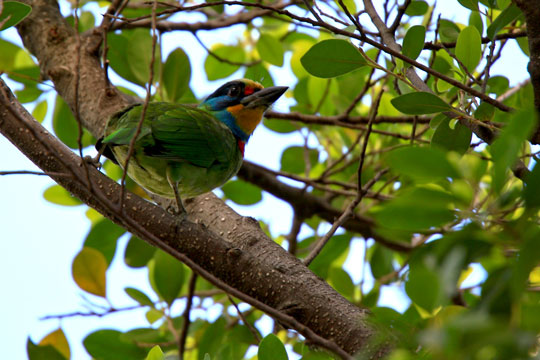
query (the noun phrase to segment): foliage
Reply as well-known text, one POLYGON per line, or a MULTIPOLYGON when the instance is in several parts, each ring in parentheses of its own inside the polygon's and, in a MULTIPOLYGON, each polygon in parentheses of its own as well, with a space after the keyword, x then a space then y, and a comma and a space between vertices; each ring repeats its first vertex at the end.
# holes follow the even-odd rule
MULTIPOLYGON (((209 81, 245 76, 269 85, 281 85, 282 79, 274 75, 276 67, 292 69, 291 112, 301 116, 270 112, 262 126, 279 134, 296 134, 304 142, 294 142, 282 151, 280 167, 273 172, 342 213, 357 195, 357 183, 364 187, 355 213, 369 219, 373 238, 367 239, 344 223, 309 267, 351 302, 371 310, 373 323, 385 343, 394 338, 389 359, 522 359, 537 356, 540 325, 540 230, 538 226, 540 201, 540 166, 535 165, 537 148, 528 141, 536 126, 531 83, 520 84, 509 75, 489 76, 493 63, 512 62, 512 55, 501 52, 507 43, 516 42, 527 55, 529 51, 524 35, 511 36, 526 27, 520 10, 509 1, 459 0, 460 11, 469 15, 466 23, 454 21, 445 14, 438 20, 433 15, 437 6, 421 0, 412 0, 406 8, 394 6, 385 20, 389 27, 399 12, 395 30, 403 47, 393 59, 378 36, 370 36, 372 42, 362 43, 347 12, 360 4, 349 1, 317 1, 329 26, 324 29, 312 25, 316 19, 303 3, 287 7, 293 16, 277 12, 246 24, 237 39, 221 39, 217 32, 203 62, 192 57, 189 48, 179 46, 165 56, 156 51, 153 99, 189 103, 200 101, 191 75, 202 70, 209 81), (410 300, 397 303, 402 312, 381 305, 382 295, 387 288, 396 288, 410 300), (432 69, 422 89, 408 75, 415 59, 432 69), (511 171, 519 160, 533 170, 522 180, 511 171), (497 99, 497 103, 513 108, 512 113, 472 94, 473 90, 497 99), (498 135, 492 145, 479 137, 478 126, 498 135), (365 245, 365 254, 350 251, 358 241, 365 245), (344 265, 347 258, 361 265, 352 270, 344 265), (363 164, 358 180, 358 163, 363 164), (463 87, 448 82, 451 78, 463 87)), ((83 339, 86 350, 94 359, 177 359, 179 337, 186 319, 174 304, 187 299, 193 272, 165 253, 132 236, 123 255, 115 247, 125 231, 99 215, 93 213, 90 233, 73 261, 72 276, 79 287, 105 305, 105 314, 115 311, 107 291, 107 272, 114 256, 123 256, 126 267, 147 270, 151 292, 127 286, 125 291, 146 314, 146 321, 129 332, 98 328, 83 339)), ((258 342, 267 329, 251 327, 264 317, 259 309, 242 306, 243 318, 227 295, 199 277, 193 291, 203 311, 217 304, 222 307, 216 319, 192 316, 187 335, 186 359, 243 359, 250 346, 258 346, 258 359, 288 359, 285 347, 305 359, 330 359, 334 356, 308 348, 296 333, 278 329, 258 342)), ((87 147, 96 141, 85 131, 79 137, 78 124, 65 102, 39 81, 39 68, 25 49, 0 38, 0 70, 21 88, 16 94, 21 102, 34 104, 33 116, 42 121, 48 108, 53 109, 52 130, 69 148, 87 147)), ((148 24, 135 29, 120 26, 108 34, 108 59, 113 72, 131 84, 130 91, 140 91, 149 79, 153 39, 148 24)), ((304 224, 301 231, 270 235, 294 251, 294 256, 305 259, 329 227, 322 211, 308 218, 297 207, 295 219, 304 224)), ((71 355, 63 330, 56 329, 36 345, 29 339, 27 348, 29 359, 67 359, 71 355)), ((241 206, 264 206, 260 183, 237 179, 222 187, 224 198, 241 206)), ((105 8, 92 12, 104 2, 88 1, 79 9, 79 30, 90 29, 105 8)), ((74 207, 81 203, 60 187, 52 185, 43 195, 49 202, 74 207)), ((217 4, 197 10, 208 22, 233 15, 233 9, 217 4)), ((150 17, 150 4, 138 3, 123 12, 125 18, 150 17)), ((120 180, 121 170, 109 161, 103 165, 108 176, 120 180)), ((4 11, 11 11, 19 21, 26 10, 4 1, 4 11)), ((128 189, 145 196, 129 179, 128 189)), ((188 18, 180 12, 173 20, 180 23, 188 18)), ((289 222, 277 213, 276 222, 289 222)))

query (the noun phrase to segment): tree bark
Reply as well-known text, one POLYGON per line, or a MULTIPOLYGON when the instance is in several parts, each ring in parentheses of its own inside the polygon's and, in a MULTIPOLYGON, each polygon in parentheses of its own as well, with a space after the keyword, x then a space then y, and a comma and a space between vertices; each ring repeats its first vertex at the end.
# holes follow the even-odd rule
MULTIPOLYGON (((361 352, 372 358, 381 358, 389 347, 374 344, 375 330, 367 323, 367 313, 349 302, 295 258, 266 236, 254 219, 241 217, 211 193, 200 196, 187 204, 190 221, 179 221, 162 209, 128 192, 120 210, 120 186, 95 169, 82 163, 81 159, 34 121, 16 100, 5 85, 0 83, 0 131, 31 160, 57 182, 90 206, 136 235, 194 267, 199 267, 220 281, 248 295, 240 300, 248 302, 250 297, 296 319, 301 325, 289 324, 309 339, 309 330, 333 342, 350 354, 361 352)), ((98 54, 101 38, 100 32, 94 31, 77 36, 60 14, 57 3, 52 0, 25 0, 33 9, 31 15, 17 27, 25 45, 38 60, 44 77, 52 80, 58 93, 69 105, 84 126, 96 137, 100 136, 108 118, 115 112, 127 106, 132 101, 113 87, 107 87, 98 54)))

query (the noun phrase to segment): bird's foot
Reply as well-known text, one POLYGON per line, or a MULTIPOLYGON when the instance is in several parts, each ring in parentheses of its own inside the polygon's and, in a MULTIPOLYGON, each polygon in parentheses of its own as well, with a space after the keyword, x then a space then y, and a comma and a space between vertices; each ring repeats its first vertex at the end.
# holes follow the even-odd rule
POLYGON ((83 158, 83 160, 84 162, 94 167, 99 170, 101 169, 102 165, 100 161, 100 155, 93 157, 88 155, 83 158))
POLYGON ((166 208, 167 212, 174 216, 178 218, 179 221, 182 221, 186 219, 188 214, 187 213, 183 207, 182 207, 179 209, 175 206, 172 204, 166 208))

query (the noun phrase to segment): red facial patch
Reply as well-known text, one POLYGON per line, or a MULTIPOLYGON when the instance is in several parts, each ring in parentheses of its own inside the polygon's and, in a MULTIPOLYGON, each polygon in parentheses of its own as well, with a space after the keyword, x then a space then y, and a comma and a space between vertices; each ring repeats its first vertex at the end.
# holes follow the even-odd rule
POLYGON ((250 95, 254 93, 254 88, 250 87, 246 87, 245 90, 245 94, 246 96, 250 95))
POLYGON ((245 142, 240 140, 238 140, 238 145, 239 149, 241 152, 242 156, 244 156, 245 146, 245 142))

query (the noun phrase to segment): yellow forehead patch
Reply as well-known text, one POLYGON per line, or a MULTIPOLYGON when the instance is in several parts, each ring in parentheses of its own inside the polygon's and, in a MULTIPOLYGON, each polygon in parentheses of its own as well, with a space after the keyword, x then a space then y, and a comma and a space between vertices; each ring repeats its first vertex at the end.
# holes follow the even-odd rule
POLYGON ((265 88, 259 83, 255 81, 248 79, 239 79, 239 81, 241 81, 248 87, 250 87, 256 89, 261 89, 265 88))
POLYGON ((255 129, 262 119, 264 111, 264 108, 252 108, 246 109, 242 104, 238 104, 227 108, 228 111, 235 117, 237 125, 248 135, 252 134, 255 129))

